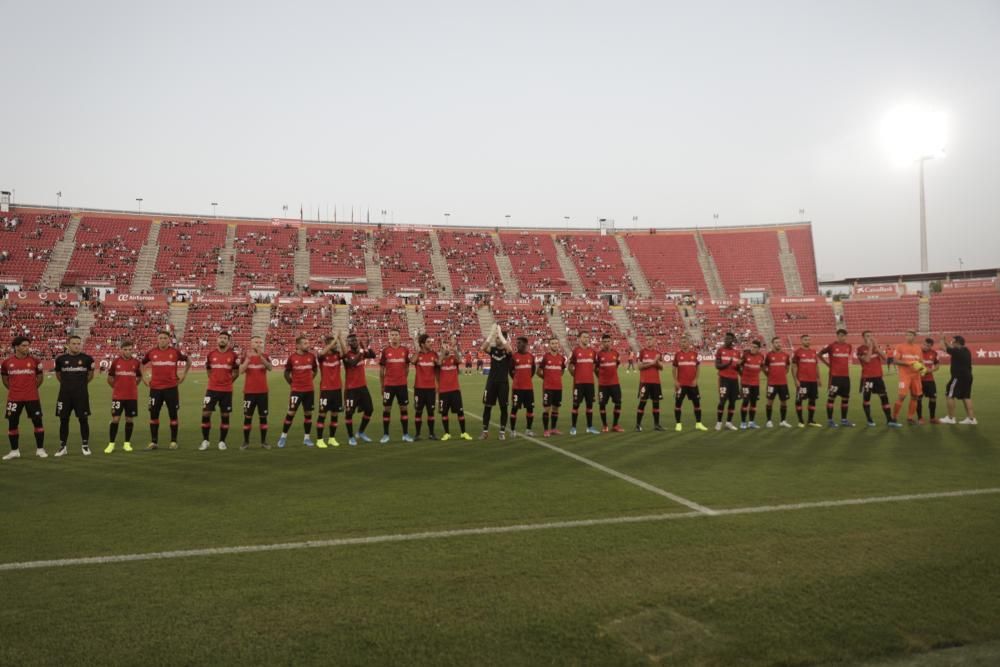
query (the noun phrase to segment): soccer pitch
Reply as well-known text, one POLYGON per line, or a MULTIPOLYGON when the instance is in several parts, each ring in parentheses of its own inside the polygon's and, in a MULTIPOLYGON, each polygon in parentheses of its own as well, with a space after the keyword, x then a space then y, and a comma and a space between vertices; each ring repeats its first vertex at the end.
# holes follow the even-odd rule
MULTIPOLYGON (((22 419, 22 459, 0 464, 0 488, 5 505, 0 544, 0 664, 649 664, 694 665, 858 663, 1000 640, 1000 415, 990 398, 1000 393, 1000 368, 975 368, 979 426, 927 426, 889 430, 876 407, 877 428, 866 429, 854 381, 851 412, 857 428, 695 433, 689 404, 685 404, 685 432, 652 432, 648 405, 642 433, 633 433, 637 374, 623 373, 623 433, 506 440, 491 440, 430 442, 400 443, 397 410, 393 409, 393 442, 348 447, 341 414, 338 449, 305 449, 299 412, 286 449, 260 450, 255 427, 250 451, 240 451, 242 419, 237 405, 227 451, 197 451, 204 374, 194 373, 182 386, 181 449, 168 452, 165 423, 159 451, 148 452, 148 415, 141 407, 131 453, 106 454, 109 389, 101 376, 91 385, 93 457, 81 457, 75 421, 68 458, 34 459, 30 423, 22 419)), ((288 392, 278 373, 271 376, 271 444, 279 433, 288 392)), ((55 381, 50 376, 42 387, 49 454, 56 450, 55 381)), ((467 415, 481 415, 482 376, 461 376, 467 415)), ((706 366, 701 381, 705 424, 715 424, 715 372, 706 366)), ((672 398, 663 404, 663 425, 673 428, 672 398)), ((570 405, 563 403, 559 428, 568 433, 570 405)), ((541 433, 540 390, 536 388, 535 432, 541 433)), ((382 433, 378 407, 368 435, 382 433)), ((478 437, 480 422, 469 416, 469 432, 478 437)), ((823 399, 816 414, 826 423, 823 399)))

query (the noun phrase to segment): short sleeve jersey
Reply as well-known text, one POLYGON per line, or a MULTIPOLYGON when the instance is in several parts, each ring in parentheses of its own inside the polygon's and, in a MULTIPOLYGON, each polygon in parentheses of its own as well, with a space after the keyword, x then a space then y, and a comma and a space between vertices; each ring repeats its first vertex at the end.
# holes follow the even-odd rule
POLYGON ((522 391, 533 390, 533 379, 536 368, 534 355, 530 353, 523 353, 515 352, 512 356, 512 389, 522 391))
POLYGON ((801 347, 794 352, 792 360, 796 367, 796 379, 800 382, 818 382, 818 357, 815 349, 801 347))
POLYGON ((737 367, 741 357, 741 352, 734 347, 730 348, 724 346, 719 348, 716 354, 716 361, 724 363, 730 362, 728 366, 718 369, 719 378, 732 379, 739 379, 739 373, 737 367))
POLYGON ((693 350, 684 351, 680 350, 675 353, 672 363, 673 367, 677 369, 677 384, 682 387, 692 387, 697 386, 697 374, 700 362, 697 351, 693 350))
POLYGON ((753 353, 749 351, 745 351, 741 359, 741 363, 740 380, 743 385, 752 386, 759 386, 760 382, 760 375, 764 360, 764 355, 761 353, 753 353))
POLYGON ((542 357, 543 381, 543 390, 562 390, 563 386, 563 376, 566 366, 566 359, 564 355, 560 353, 554 353, 548 352, 542 357))
POLYGON ((374 359, 376 356, 374 351, 366 349, 355 351, 349 350, 344 354, 343 358, 345 369, 345 385, 347 390, 363 388, 367 387, 367 381, 365 367, 365 359, 374 359))
POLYGON ((232 392, 233 388, 233 370, 238 368, 238 358, 235 352, 231 350, 221 351, 217 349, 208 353, 206 364, 208 375, 207 389, 211 391, 232 392))
POLYGON ((593 384, 596 355, 595 350, 578 346, 572 351, 569 363, 574 366, 574 370, 573 374, 574 384, 593 384))
POLYGON ((342 360, 341 356, 338 352, 332 351, 330 353, 318 356, 318 361, 320 369, 320 387, 321 391, 335 391, 342 389, 342 380, 341 376, 342 360))
POLYGON ((285 369, 291 372, 290 390, 293 392, 312 392, 314 389, 313 375, 318 369, 318 365, 316 357, 313 353, 309 352, 302 354, 295 352, 290 355, 286 363, 285 369))
POLYGON ((779 352, 770 351, 765 357, 765 365, 767 376, 767 383, 771 386, 786 386, 788 383, 788 367, 790 360, 789 354, 783 351, 779 352))
POLYGON ((877 347, 871 349, 866 345, 859 345, 856 351, 856 355, 862 366, 862 377, 870 379, 879 378, 883 377, 883 356, 877 347), (870 353, 871 355, 867 362, 863 360, 870 353))
POLYGON ((266 394, 268 391, 267 373, 271 363, 269 359, 259 354, 253 354, 248 357, 248 361, 245 373, 244 394, 266 394))
POLYGON ((179 362, 187 361, 188 357, 176 348, 170 347, 163 349, 156 347, 146 353, 141 362, 151 366, 150 389, 168 389, 178 386, 177 366, 179 362))
POLYGON ((640 382, 644 384, 660 384, 660 370, 655 363, 661 359, 661 354, 655 350, 646 348, 641 350, 639 354, 639 361, 640 365, 644 363, 653 363, 654 365, 647 368, 640 369, 640 382))
POLYGON ((439 393, 459 391, 459 371, 460 359, 454 354, 448 354, 440 359, 438 375, 438 389, 439 393))
POLYGON ((141 379, 141 366, 138 359, 133 357, 128 359, 119 356, 111 364, 108 371, 108 376, 113 379, 112 392, 112 400, 118 401, 138 399, 137 379, 141 379))
POLYGON ((597 352, 598 376, 598 382, 599 386, 616 386, 620 384, 618 373, 618 369, 620 365, 620 353, 616 350, 601 350, 597 352))
POLYGON ((83 393, 87 387, 89 373, 94 370, 95 365, 94 360, 91 356, 81 353, 79 354, 63 354, 58 356, 55 361, 55 371, 60 375, 60 392, 75 393, 83 393))
POLYGON ((11 402, 23 402, 38 401, 39 399, 36 377, 42 375, 42 367, 40 361, 29 355, 20 359, 16 355, 6 358, 0 366, 0 375, 7 378, 9 385, 7 400, 11 402))
POLYGON ((387 387, 406 386, 409 369, 409 358, 410 354, 408 348, 401 346, 396 347, 387 347, 383 349, 379 363, 385 370, 383 385, 387 387))
POLYGON ((417 389, 435 389, 436 385, 436 371, 439 361, 437 352, 432 351, 428 352, 418 352, 415 367, 415 376, 414 387, 417 389))
POLYGON ((828 356, 830 377, 848 377, 850 373, 850 362, 852 350, 852 345, 848 343, 833 342, 820 351, 820 356, 828 356))
POLYGON ((925 371, 924 376, 927 380, 933 380, 933 373, 939 368, 939 356, 936 350, 930 349, 932 350, 922 350, 922 360, 927 370, 925 371))

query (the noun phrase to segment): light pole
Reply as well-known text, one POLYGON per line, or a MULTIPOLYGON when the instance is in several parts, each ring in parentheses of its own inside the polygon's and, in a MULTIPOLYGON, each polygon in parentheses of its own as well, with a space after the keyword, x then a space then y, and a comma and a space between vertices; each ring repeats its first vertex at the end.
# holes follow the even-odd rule
POLYGON ((282 218, 287 218, 287 214, 288 206, 287 204, 283 204, 282 207, 283 214, 282 218))
POLYGON ((450 212, 446 212, 442 215, 444 215, 445 225, 447 226, 450 221, 450 217, 451 213, 450 212))
POLYGON ((62 207, 61 206, 61 199, 62 193, 63 192, 59 191, 56 193, 57 201, 57 209, 62 207))
POLYGON ((509 230, 510 227, 510 221, 511 215, 509 214, 505 214, 506 225, 509 230))
POLYGON ((213 217, 217 218, 217 209, 218 203, 216 202, 211 202, 211 206, 213 207, 213 217))
POLYGON ((134 200, 137 202, 138 209, 138 213, 141 213, 141 207, 143 199, 142 197, 138 197, 134 200))
POLYGON ((563 216, 564 218, 567 231, 569 230, 570 222, 570 216, 563 216))
POLYGON ((718 213, 713 213, 713 217, 716 230, 718 226, 719 215, 718 213))
POLYGON ((805 209, 800 207, 799 212, 800 220, 805 222, 805 209))
POLYGON ((920 217, 920 252, 921 272, 925 274, 928 270, 927 227, 925 199, 924 170, 924 163, 929 160, 934 160, 935 154, 921 156, 917 161, 919 165, 919 195, 920 217))
POLYGON ((632 216, 633 227, 634 229, 638 227, 638 225, 639 217, 634 215, 635 216, 632 216))

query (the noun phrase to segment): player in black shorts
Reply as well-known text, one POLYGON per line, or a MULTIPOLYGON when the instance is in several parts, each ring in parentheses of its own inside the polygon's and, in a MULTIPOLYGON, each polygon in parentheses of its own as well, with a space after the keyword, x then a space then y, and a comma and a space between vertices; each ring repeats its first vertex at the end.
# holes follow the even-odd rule
POLYGON ((20 457, 18 428, 21 411, 25 411, 33 423, 37 457, 46 459, 48 455, 44 448, 44 427, 38 389, 44 379, 41 364, 35 357, 31 356, 30 339, 24 336, 16 336, 11 343, 14 355, 0 362, 0 379, 8 391, 5 414, 8 424, 8 435, 11 451, 1 459, 7 461, 20 457))
POLYGON ((345 426, 349 437, 348 444, 356 447, 358 438, 365 442, 371 442, 365 431, 371 419, 374 408, 372 398, 367 386, 364 367, 366 359, 376 359, 376 354, 366 346, 361 346, 357 335, 353 333, 347 336, 347 349, 342 358, 342 362, 345 369, 345 426), (354 431, 353 422, 354 415, 358 411, 362 412, 362 420, 356 436, 354 431))
POLYGON ((484 393, 483 430, 479 438, 487 440, 492 407, 498 403, 500 407, 499 434, 499 439, 504 440, 506 436, 506 429, 508 422, 508 397, 510 393, 510 386, 509 381, 511 365, 512 349, 499 324, 495 324, 493 329, 483 344, 482 351, 488 353, 492 359, 484 393))
POLYGON ((67 444, 69 433, 70 416, 75 413, 79 423, 82 445, 82 452, 86 457, 91 454, 89 446, 89 420, 90 410, 88 384, 92 381, 95 373, 94 358, 82 352, 82 338, 73 334, 67 340, 67 352, 57 357, 55 361, 55 375, 60 384, 56 407, 56 415, 60 420, 59 440, 60 445, 55 457, 65 456, 68 452, 67 444))
MULTIPOLYGON (((947 417, 941 418, 940 423, 974 425, 978 424, 975 414, 971 395, 973 382, 972 363, 971 353, 967 347, 963 336, 956 336, 946 345, 945 350, 951 357, 950 368, 951 377, 947 385, 947 417), (963 402, 967 417, 960 422, 956 422, 955 415, 955 403, 957 399, 963 402)), ((948 337, 944 335, 943 340, 949 341, 948 337)))

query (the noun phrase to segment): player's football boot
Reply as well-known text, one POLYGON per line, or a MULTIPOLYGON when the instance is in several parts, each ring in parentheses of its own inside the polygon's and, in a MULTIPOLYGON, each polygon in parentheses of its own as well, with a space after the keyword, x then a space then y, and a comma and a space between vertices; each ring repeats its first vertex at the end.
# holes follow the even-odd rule
POLYGON ((303 437, 303 442, 304 446, 309 447, 313 447, 316 445, 315 444, 312 440, 309 434, 305 434, 303 437))
POLYGON ((715 426, 715 430, 717 431, 721 431, 723 427, 723 423, 721 422, 716 422, 715 426))
POLYGON ((438 437, 433 433, 430 433, 428 436, 428 440, 433 441, 438 441, 438 437))
POLYGON ((287 441, 287 433, 282 433, 279 437, 277 443, 278 448, 285 448, 287 441))
POLYGON ((357 445, 357 441, 356 437, 349 437, 348 444, 353 447, 357 445))
POLYGON ((479 437, 480 440, 486 440, 490 437, 488 431, 483 430, 485 431, 482 431, 479 437))
POLYGON ((833 419, 829 419, 827 423, 827 427, 830 428, 838 428, 839 424, 834 420, 833 419))
POLYGON ((748 427, 746 423, 747 422, 740 422, 739 426, 739 430, 746 430, 748 427))
POLYGON ((957 423, 955 419, 951 417, 945 416, 947 417, 940 418, 939 423, 942 424, 955 424, 957 423))
POLYGON ((822 428, 822 425, 816 422, 810 422, 809 421, 808 426, 815 428, 822 428))
POLYGON ((322 449, 326 448, 326 442, 324 438, 318 438, 316 442, 317 447, 322 449))
POLYGON ((779 423, 780 428, 781 427, 786 428, 792 428, 792 425, 788 422, 784 420, 779 423))
POLYGON ((68 450, 67 447, 60 447, 57 451, 54 456, 57 458, 62 457, 68 454, 68 450))
POLYGON ((661 425, 659 424, 658 424, 654 426, 654 431, 666 431, 667 429, 661 425))
POLYGON ((498 439, 502 441, 502 440, 506 440, 507 436, 506 433, 508 432, 504 429, 501 429, 498 434, 498 439))
POLYGON ((414 442, 414 439, 410 434, 406 433, 402 435, 402 441, 405 442, 410 442, 410 443, 414 442))
POLYGON ((750 421, 752 422, 748 422, 747 427, 748 429, 753 430, 758 429, 761 427, 754 421, 750 421))
POLYGON ((959 422, 959 424, 968 425, 977 425, 978 423, 977 419, 975 418, 970 418, 968 417, 959 422))
POLYGON ((773 428, 774 426, 773 422, 770 420, 768 420, 765 425, 766 428, 773 428))
POLYGON ((855 424, 851 421, 845 418, 845 419, 841 419, 840 426, 844 427, 851 428, 855 427, 855 424))
POLYGON ((535 436, 535 432, 533 430, 529 429, 524 432, 525 436, 529 437, 533 437, 535 436))
POLYGON ((469 441, 473 440, 472 436, 466 432, 462 432, 459 437, 464 440, 468 440, 469 441))
POLYGON ((198 448, 199 451, 205 451, 209 449, 210 445, 209 441, 207 440, 203 440, 198 448))
POLYGON ((1 458, 6 461, 15 459, 20 458, 20 450, 13 450, 1 458))
POLYGON ((609 431, 609 429, 607 425, 603 425, 605 426, 602 426, 601 431, 603 433, 608 433, 609 431))
POLYGON ((226 451, 228 447, 225 441, 220 441, 217 446, 220 451, 226 451))
POLYGON ((390 440, 389 435, 387 434, 383 434, 380 439, 379 441, 381 444, 385 444, 389 442, 390 440))
POLYGON ((935 425, 939 424, 940 422, 941 421, 937 418, 934 418, 930 419, 930 424, 935 425))
POLYGON ((588 427, 586 432, 590 434, 598 434, 601 432, 595 427, 588 427))
POLYGON ((550 435, 555 436, 559 436, 563 435, 562 432, 556 429, 551 429, 550 431, 550 435))
POLYGON ((83 446, 81 450, 82 454, 85 456, 90 456, 91 454, 91 449, 87 446, 83 446))
POLYGON ((109 443, 107 447, 103 450, 105 454, 110 454, 114 452, 115 447, 115 443, 109 443))
POLYGON ((710 430, 702 423, 698 421, 695 425, 696 430, 702 431, 706 431, 710 430))
POLYGON ((37 448, 36 451, 36 457, 41 458, 48 458, 48 454, 44 448, 37 448))
POLYGON ((173 450, 177 450, 178 448, 178 443, 175 441, 173 441, 169 443, 168 449, 173 450))
POLYGON ((148 450, 154 450, 158 449, 158 445, 155 443, 149 443, 146 448, 148 450))
POLYGON ((445 432, 441 437, 440 440, 443 441, 448 441, 452 438, 451 437, 450 433, 445 432))
POLYGON ((133 449, 130 442, 126 442, 124 443, 123 444, 123 451, 129 453, 133 451, 133 449))
POLYGON ((363 432, 358 432, 357 437, 359 439, 364 442, 368 443, 372 442, 372 439, 363 432))
POLYGON ((870 427, 875 427, 877 426, 876 422, 872 421, 867 421, 867 426, 870 427))
POLYGON ((327 441, 328 446, 333 447, 339 447, 340 443, 335 439, 337 438, 329 438, 327 441))
POLYGON ((728 422, 725 423, 725 428, 734 431, 739 429, 731 422, 726 421, 728 422))
POLYGON ((569 433, 570 436, 574 436, 577 434, 577 430, 575 426, 570 428, 569 433))
POLYGON ((624 428, 620 425, 615 425, 611 428, 612 432, 620 433, 624 432, 624 428))
POLYGON ((898 421, 892 420, 887 423, 888 428, 902 428, 902 423, 901 425, 898 421))
POLYGON ((683 431, 683 427, 681 423, 677 423, 675 426, 675 431, 677 432, 681 432, 683 431))

